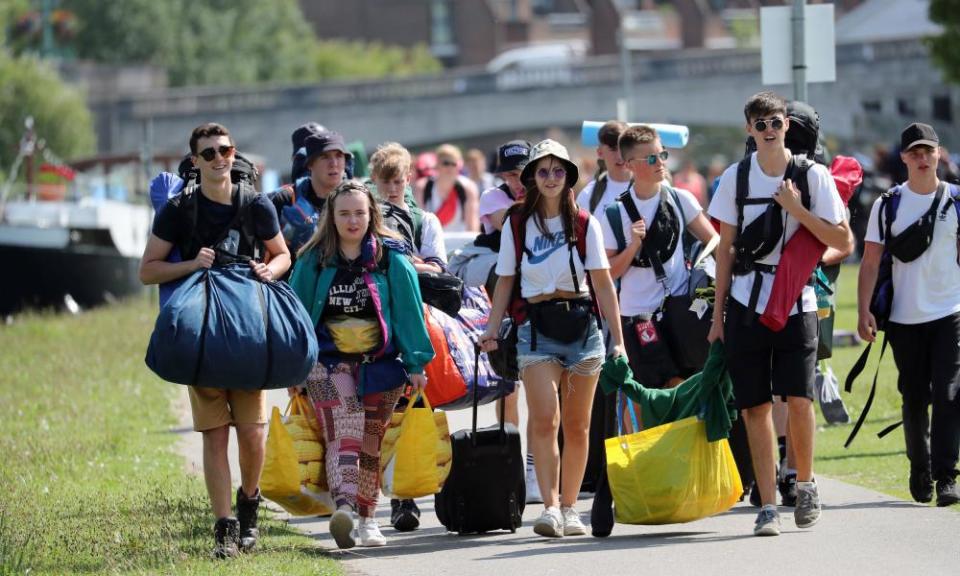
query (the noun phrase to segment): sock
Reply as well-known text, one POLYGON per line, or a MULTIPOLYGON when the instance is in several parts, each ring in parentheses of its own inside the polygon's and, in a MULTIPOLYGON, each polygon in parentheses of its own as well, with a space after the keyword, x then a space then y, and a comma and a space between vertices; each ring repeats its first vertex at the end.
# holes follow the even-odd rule
POLYGON ((526 466, 530 468, 534 467, 534 458, 531 452, 526 455, 526 466))

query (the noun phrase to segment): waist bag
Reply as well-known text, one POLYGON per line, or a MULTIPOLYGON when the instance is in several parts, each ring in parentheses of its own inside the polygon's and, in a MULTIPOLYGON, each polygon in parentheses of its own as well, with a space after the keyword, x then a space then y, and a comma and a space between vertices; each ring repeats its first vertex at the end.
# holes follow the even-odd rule
POLYGON ((558 299, 533 304, 529 304, 528 312, 530 317, 532 329, 539 331, 542 335, 565 344, 569 344, 582 339, 586 340, 587 331, 594 319, 591 299, 572 299, 568 300, 558 299))
POLYGON ((173 383, 216 388, 250 390, 284 388, 302 384, 317 360, 318 344, 310 316, 285 281, 266 283, 257 280, 247 264, 232 264, 198 271, 186 278, 160 311, 147 350, 145 362, 160 378, 173 383))

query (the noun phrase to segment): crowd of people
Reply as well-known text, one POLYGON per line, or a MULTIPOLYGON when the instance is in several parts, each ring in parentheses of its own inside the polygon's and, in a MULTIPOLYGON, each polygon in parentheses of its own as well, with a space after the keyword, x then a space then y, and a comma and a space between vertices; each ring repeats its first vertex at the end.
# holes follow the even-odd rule
MULTIPOLYGON (((484 350, 514 353, 527 405, 527 501, 544 503, 532 531, 544 537, 584 536, 588 530, 575 506, 582 488, 597 492, 589 528, 599 538, 613 531, 600 438, 611 435, 609 414, 621 409, 596 388, 605 360, 625 356, 636 379, 648 388, 673 388, 703 367, 708 343, 721 339, 750 456, 742 473, 755 479, 750 500, 760 508, 752 532, 763 537, 780 534, 777 483, 798 527, 811 528, 821 517, 821 498, 814 471, 815 383, 820 330, 815 282, 807 282, 784 312, 785 326, 775 331, 760 319, 772 311, 779 271, 793 236, 807 234, 822 246, 824 262, 837 263, 854 249, 849 218, 831 172, 811 150, 788 149, 788 131, 800 120, 781 96, 763 91, 746 101, 743 117, 751 151, 707 180, 686 161, 674 175, 666 168, 671 156, 653 127, 610 121, 598 131, 597 172, 581 190, 581 171, 564 146, 554 140, 505 142, 498 148, 493 173, 486 172, 483 152, 444 145, 416 160, 400 143, 383 143, 372 156, 369 179, 359 179, 343 136, 311 122, 293 132, 293 183, 258 195, 241 216, 231 175, 237 149, 226 127, 205 123, 190 134, 190 159, 200 178, 159 210, 140 267, 144 284, 165 283, 217 265, 226 251, 246 258, 259 281, 287 279, 313 322, 321 354, 307 381, 289 393, 309 395, 326 444, 325 470, 335 508, 328 529, 339 548, 387 544, 375 516, 380 486, 380 445, 392 413, 405 407, 404 392, 431 386, 423 372, 435 355, 425 323, 418 274, 451 272, 489 294, 489 321, 476 343, 484 350), (714 248, 713 296, 708 302, 690 290, 690 246, 714 248), (477 232, 469 259, 459 251, 448 263, 444 231, 477 232), (173 249, 180 251, 180 262, 167 261, 173 249)), ((960 326, 959 189, 938 177, 941 145, 932 126, 911 123, 900 136, 905 180, 875 201, 870 214, 858 286, 860 338, 871 341, 885 329, 898 367, 912 496, 919 502, 960 503, 956 482, 960 435, 960 326), (877 318, 876 285, 893 285, 888 317, 877 318)), ((231 557, 256 546, 267 410, 263 392, 189 387, 195 429, 203 434, 204 474, 214 516, 215 556, 231 557), (233 511, 227 450, 230 426, 237 428, 241 478, 233 511)), ((391 524, 400 531, 417 528, 420 511, 412 500, 391 501, 391 524)), ((519 425, 517 392, 502 398, 505 420, 519 425)))

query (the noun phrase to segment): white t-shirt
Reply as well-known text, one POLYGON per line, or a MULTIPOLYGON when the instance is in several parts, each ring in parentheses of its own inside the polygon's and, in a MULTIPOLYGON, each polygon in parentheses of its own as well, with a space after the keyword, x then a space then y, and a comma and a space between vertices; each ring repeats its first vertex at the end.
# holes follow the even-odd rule
MULTIPOLYGON (((607 177, 607 186, 602 197, 596 208, 592 213, 595 218, 601 219, 606 207, 617 199, 620 195, 626 191, 630 184, 629 180, 622 182, 607 177)), ((590 206, 590 197, 596 185, 596 178, 585 186, 578 195, 576 201, 579 206, 589 210, 590 206)))
MULTIPOLYGON (((845 217, 845 209, 834 182, 826 167, 814 163, 807 172, 811 204, 809 210, 816 216, 834 225, 841 223, 845 217)), ((709 215, 729 225, 737 226, 736 187, 738 163, 734 163, 722 174, 718 187, 709 207, 709 215)), ((783 179, 783 175, 769 176, 762 171, 757 160, 757 153, 752 153, 749 177, 749 198, 771 198, 783 179)), ((782 247, 800 227, 799 222, 784 210, 783 215, 786 220, 784 237, 768 256, 757 262, 774 266, 779 263, 782 247)), ((743 276, 733 276, 731 291, 731 296, 742 305, 748 306, 755 275, 751 273, 743 276)), ((774 274, 761 273, 763 282, 756 308, 757 314, 762 314, 770 297, 774 274)), ((745 205, 743 223, 744 228, 766 211, 768 204, 745 205)), ((803 312, 816 311, 817 307, 815 292, 813 286, 804 286, 802 293, 803 312)), ((797 313, 795 305, 790 315, 797 313)))
POLYGON ((515 201, 499 187, 493 187, 484 191, 481 196, 479 202, 479 216, 484 234, 488 234, 492 232, 496 229, 491 221, 491 215, 498 211, 507 209, 513 205, 515 201))
MULTIPOLYGON (((954 207, 948 208, 943 219, 939 220, 939 215, 950 196, 950 184, 938 207, 938 219, 935 225, 932 243, 924 253, 914 261, 907 263, 894 259, 892 269, 894 289, 894 296, 890 320, 902 324, 918 324, 932 321, 960 312, 960 267, 957 263, 957 214, 954 207)), ((905 183, 899 187, 901 197, 891 231, 895 236, 918 220, 930 208, 936 193, 917 194, 905 183)), ((880 239, 878 225, 881 198, 877 198, 872 208, 865 238, 866 242, 883 243, 880 239)))
MULTIPOLYGON (((570 269, 570 251, 573 250, 573 260, 580 286, 580 291, 587 295, 588 286, 585 270, 609 269, 609 263, 604 251, 599 223, 591 216, 587 227, 585 263, 581 262, 575 247, 565 241, 561 217, 545 219, 548 234, 544 235, 537 227, 535 217, 530 217, 526 223, 525 244, 528 251, 523 252, 521 267, 521 296, 527 298, 542 294, 549 294, 560 290, 572 292, 576 291, 570 269)), ((516 272, 515 244, 510 223, 511 216, 507 218, 502 229, 501 246, 497 262, 496 273, 501 276, 514 276, 516 272)))
POLYGON ((417 255, 423 258, 437 258, 446 263, 447 259, 443 230, 439 221, 434 213, 424 211, 423 215, 421 235, 421 246, 417 255))
MULTIPOLYGON (((657 281, 653 267, 638 267, 631 265, 621 278, 620 301, 621 315, 629 317, 641 314, 650 314, 657 310, 665 297, 663 285, 657 281)), ((681 240, 671 257, 663 264, 667 278, 666 282, 672 296, 686 291, 689 274, 684 263, 681 240)), ((638 211, 648 225, 652 223, 660 203, 661 193, 668 193, 667 203, 676 212, 674 201, 664 187, 649 199, 640 199, 633 191, 632 195, 638 211)), ((687 226, 702 210, 698 202, 690 191, 674 187, 681 205, 684 219, 681 234, 687 226)), ((616 251, 620 250, 608 218, 604 213, 600 218, 605 249, 616 251)), ((629 243, 631 238, 631 222, 625 207, 621 203, 620 208, 621 223, 625 240, 629 243)))

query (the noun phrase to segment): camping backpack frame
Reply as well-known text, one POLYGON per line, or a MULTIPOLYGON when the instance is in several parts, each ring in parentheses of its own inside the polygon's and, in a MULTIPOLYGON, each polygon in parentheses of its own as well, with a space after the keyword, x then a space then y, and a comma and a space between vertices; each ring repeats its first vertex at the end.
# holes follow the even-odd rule
MULTIPOLYGON (((886 331, 892 310, 894 289, 892 273, 894 255, 889 243, 897 238, 892 233, 892 225, 896 218, 901 198, 899 186, 889 190, 882 195, 877 221, 879 236, 884 245, 869 308, 874 317, 878 331, 885 331, 877 367, 868 397, 860 414, 844 445, 845 448, 849 447, 859 432, 873 404, 881 362, 887 347, 886 331)), ((922 225, 924 219, 928 219, 930 241, 932 241, 933 227, 938 219, 943 219, 951 206, 955 209, 958 222, 958 235, 960 235, 960 188, 941 182, 931 207, 914 225, 922 225), (949 188, 949 198, 941 209, 939 205, 947 188, 949 188)), ((871 341, 860 355, 846 378, 844 388, 847 393, 851 392, 855 380, 865 368, 873 344, 871 341)), ((886 427, 877 434, 878 438, 882 438, 900 426, 903 421, 898 421, 886 427)), ((960 266, 960 245, 958 245, 958 255, 957 262, 960 266)))

